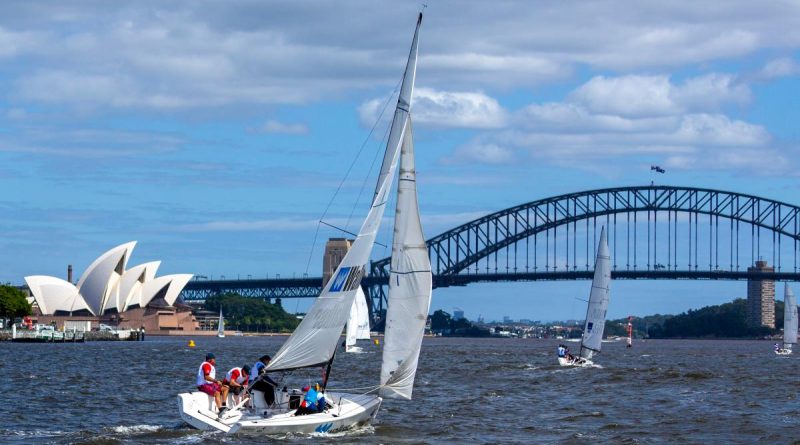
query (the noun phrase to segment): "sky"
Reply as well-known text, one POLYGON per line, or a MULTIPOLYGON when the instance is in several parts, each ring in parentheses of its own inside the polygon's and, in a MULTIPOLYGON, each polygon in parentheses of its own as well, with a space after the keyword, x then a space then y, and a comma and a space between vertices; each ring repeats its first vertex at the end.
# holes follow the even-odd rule
MULTIPOLYGON (((0 6, 0 281, 21 284, 25 275, 65 276, 68 263, 80 274, 99 254, 126 241, 138 240, 130 265, 161 259, 160 273, 192 273, 216 278, 321 275, 323 240, 343 234, 318 224, 320 219, 356 232, 365 214, 390 111, 380 115, 400 81, 420 3, 401 1, 296 2, 248 1, 141 1, 129 4, 101 1, 32 2, 11 0, 0 6)), ((428 1, 421 33, 413 110, 420 210, 428 238, 490 212, 560 194, 606 187, 648 184, 653 178, 648 166, 658 164, 668 172, 656 179, 662 184, 722 189, 798 204, 800 70, 800 2, 639 1, 428 1)), ((589 282, 485 284, 434 290, 432 310, 462 308, 468 318, 502 319, 503 315, 536 320, 582 318, 589 282)), ((746 283, 706 282, 613 282, 609 317, 679 312, 744 296, 746 283)), ((308 302, 291 302, 286 309, 302 309, 308 302)), ((378 241, 390 241, 388 222, 378 241)), ((375 260, 389 254, 377 245, 375 260)))

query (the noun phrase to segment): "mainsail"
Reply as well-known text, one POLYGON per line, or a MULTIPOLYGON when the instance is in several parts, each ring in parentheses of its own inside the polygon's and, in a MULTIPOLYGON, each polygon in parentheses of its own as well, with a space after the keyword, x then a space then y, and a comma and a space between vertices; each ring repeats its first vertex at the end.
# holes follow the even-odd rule
POLYGON ((784 336, 783 338, 784 348, 791 349, 791 345, 796 344, 798 335, 798 313, 795 295, 793 293, 788 284, 785 285, 784 302, 784 336))
POLYGON ((593 352, 599 352, 601 347, 609 298, 610 270, 610 257, 604 228, 602 228, 596 258, 594 275, 588 305, 586 319, 580 349, 580 356, 586 359, 591 359, 593 352))
POLYGON ((266 369, 272 371, 287 370, 321 365, 330 361, 337 347, 341 333, 349 317, 350 310, 365 270, 385 208, 387 199, 395 174, 401 143, 408 118, 416 70, 418 34, 422 17, 420 13, 410 51, 381 169, 370 210, 353 244, 323 290, 299 325, 275 355, 266 369))
POLYGON ((218 337, 224 337, 224 320, 221 308, 220 309, 220 310, 218 322, 218 337))
POLYGON ((365 296, 363 290, 360 286, 357 291, 356 296, 352 305, 349 318, 347 323, 346 336, 346 351, 356 345, 358 339, 370 339, 369 314, 365 296))
POLYGON ((411 399, 418 360, 431 299, 432 285, 431 264, 420 220, 417 197, 412 125, 409 118, 401 153, 397 206, 395 217, 395 230, 392 248, 392 254, 381 377, 380 395, 384 397, 411 399))

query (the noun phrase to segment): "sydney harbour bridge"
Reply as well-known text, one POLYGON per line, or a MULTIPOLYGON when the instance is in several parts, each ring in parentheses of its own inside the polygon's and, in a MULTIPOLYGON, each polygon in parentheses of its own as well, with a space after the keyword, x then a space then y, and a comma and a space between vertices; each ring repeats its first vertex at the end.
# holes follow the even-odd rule
MULTIPOLYGON (((456 227, 427 240, 432 267, 434 288, 465 285, 482 282, 591 279, 596 248, 601 228, 606 227, 612 257, 612 279, 680 279, 733 280, 766 279, 781 281, 800 281, 797 258, 800 251, 800 207, 766 198, 726 191, 687 187, 651 185, 590 190, 537 200, 495 212, 456 227), (757 260, 765 260, 772 269, 747 271, 757 260)), ((321 292, 322 277, 228 280, 194 280, 185 287, 182 295, 185 301, 199 301, 218 293, 235 292, 247 297, 270 299, 282 298, 314 298, 321 292)), ((390 257, 371 262, 369 275, 362 281, 371 311, 379 318, 385 308, 390 264, 390 257)))

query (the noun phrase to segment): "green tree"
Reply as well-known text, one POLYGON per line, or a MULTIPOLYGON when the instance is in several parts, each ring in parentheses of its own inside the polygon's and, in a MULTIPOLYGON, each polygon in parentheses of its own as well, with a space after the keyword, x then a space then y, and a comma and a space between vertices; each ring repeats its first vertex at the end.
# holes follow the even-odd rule
POLYGON ((431 317, 431 331, 440 331, 450 329, 451 325, 451 315, 441 309, 434 312, 431 317))
POLYGON ((25 316, 31 314, 31 306, 28 302, 24 292, 10 285, 0 285, 0 317, 5 318, 12 318, 25 316))

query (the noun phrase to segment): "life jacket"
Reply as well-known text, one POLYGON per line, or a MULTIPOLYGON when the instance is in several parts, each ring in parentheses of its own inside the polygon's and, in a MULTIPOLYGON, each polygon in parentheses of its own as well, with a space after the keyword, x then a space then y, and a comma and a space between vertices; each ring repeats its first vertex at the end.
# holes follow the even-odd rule
POLYGON ((307 408, 316 410, 317 408, 317 391, 312 388, 307 392, 305 398, 304 402, 305 402, 307 408))
POLYGON ((243 372, 241 368, 235 367, 227 372, 225 380, 228 382, 234 381, 238 384, 243 385, 247 382, 249 377, 243 372))
POLYGON ((213 379, 215 379, 215 367, 209 361, 204 361, 198 369, 197 376, 197 382, 196 380, 197 387, 211 382, 206 381, 204 369, 205 365, 208 365, 210 368, 210 372, 207 374, 213 379))

